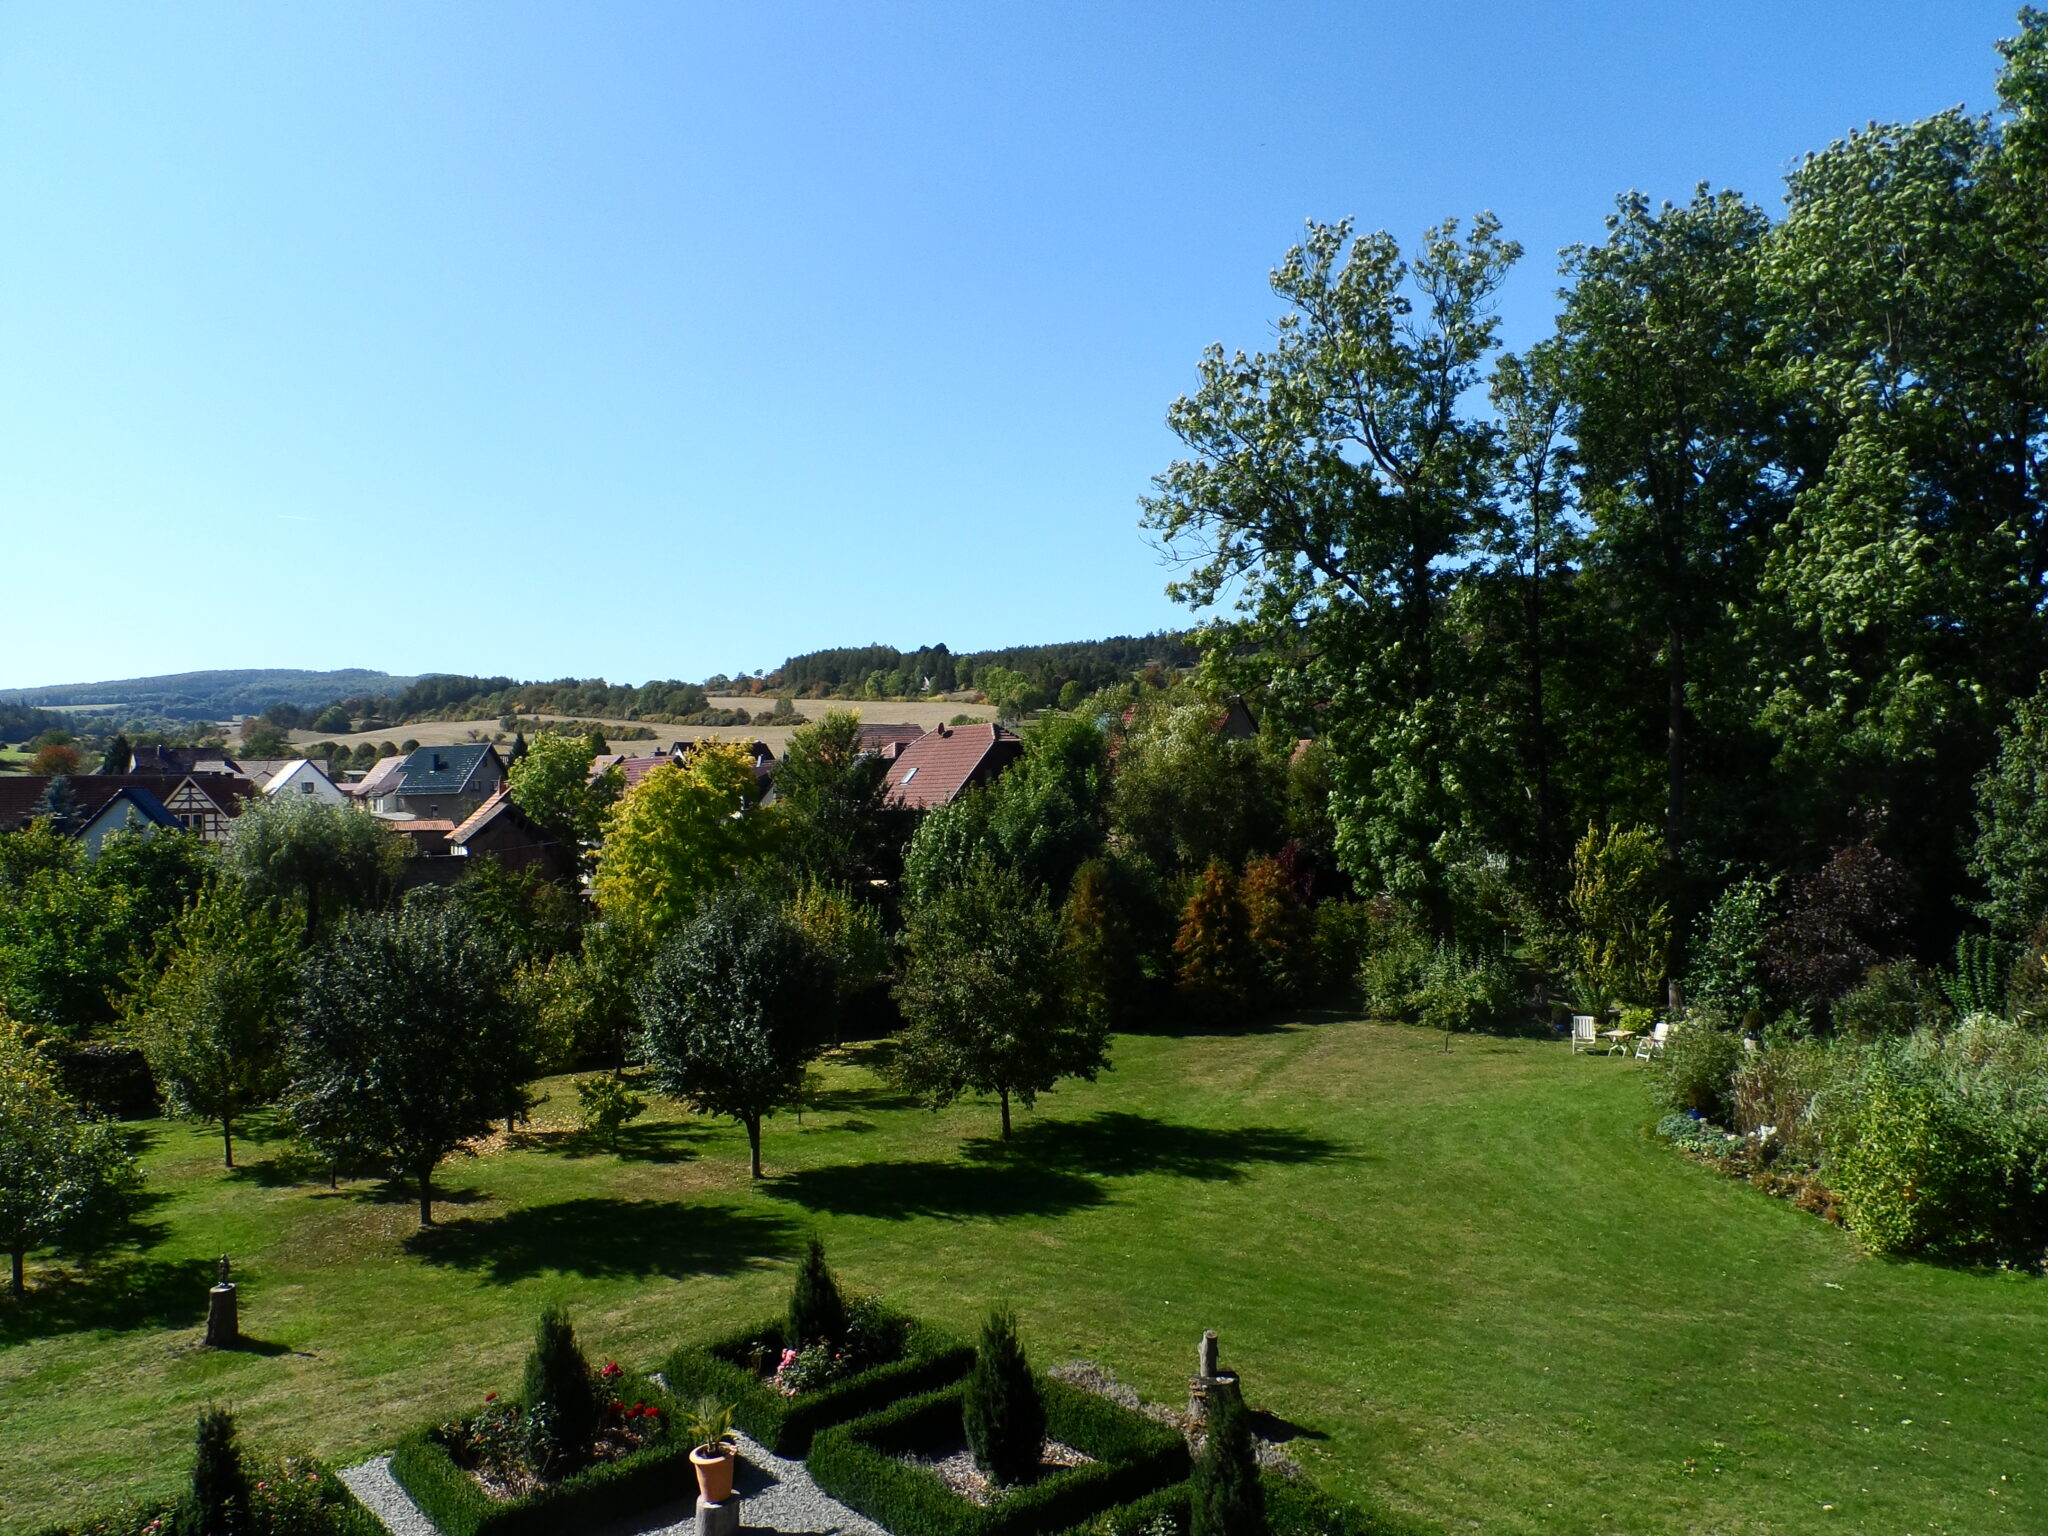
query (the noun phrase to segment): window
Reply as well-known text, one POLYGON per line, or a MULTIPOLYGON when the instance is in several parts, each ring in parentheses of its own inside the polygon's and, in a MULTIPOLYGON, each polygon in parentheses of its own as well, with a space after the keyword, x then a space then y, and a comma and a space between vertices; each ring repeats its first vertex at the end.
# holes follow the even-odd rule
POLYGON ((902 784, 906 785, 912 781, 920 770, 920 768, 915 766, 903 777, 902 784))
POLYGON ((307 794, 313 794, 315 791, 315 786, 309 779, 301 783, 300 788, 302 793, 307 794))

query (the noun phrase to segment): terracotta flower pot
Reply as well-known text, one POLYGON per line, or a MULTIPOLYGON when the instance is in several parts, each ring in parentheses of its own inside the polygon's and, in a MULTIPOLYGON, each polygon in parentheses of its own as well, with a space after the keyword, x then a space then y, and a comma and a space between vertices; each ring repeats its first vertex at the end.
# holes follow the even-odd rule
POLYGON ((709 1503, 723 1503, 732 1496, 735 1456, 730 1446, 698 1446, 690 1454, 702 1497, 709 1503))

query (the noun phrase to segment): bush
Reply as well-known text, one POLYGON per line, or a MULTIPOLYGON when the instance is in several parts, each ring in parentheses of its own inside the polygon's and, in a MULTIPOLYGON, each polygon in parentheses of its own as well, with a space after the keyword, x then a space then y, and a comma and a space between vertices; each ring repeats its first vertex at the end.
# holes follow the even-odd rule
MULTIPOLYGON (((1260 1477, 1268 1530, 1272 1536, 1408 1536, 1421 1529, 1407 1521, 1372 1514, 1358 1508, 1336 1502, 1305 1481, 1264 1472, 1260 1477)), ((1070 1532, 1066 1536, 1188 1536, 1191 1520, 1190 1484, 1181 1483, 1109 1510, 1070 1532)))
POLYGON ((613 1151, 617 1151, 620 1134, 625 1126, 646 1110, 646 1101, 633 1093, 618 1076, 606 1074, 576 1081, 579 1112, 584 1133, 613 1151))
POLYGON ((798 1347, 822 1343, 844 1343, 847 1315, 845 1304, 835 1279, 827 1265, 822 1241, 813 1233, 808 1242, 805 1254, 797 1269, 789 1306, 788 1338, 798 1347))
POLYGON ((876 1320, 868 1325, 878 1338, 886 1332, 894 1337, 895 1357, 792 1398, 763 1380, 762 1370, 788 1347, 784 1323, 769 1323, 713 1343, 679 1348, 665 1362, 662 1372, 672 1391, 686 1396, 711 1395, 735 1403, 735 1422, 752 1438, 780 1456, 803 1457, 818 1431, 872 1412, 903 1397, 941 1387, 960 1378, 973 1365, 974 1349, 953 1337, 877 1307, 856 1305, 850 1310, 855 1317, 871 1311, 876 1320))
POLYGON ((576 1471, 584 1464, 598 1428, 598 1405, 591 1370, 576 1342, 566 1310, 556 1303, 543 1309, 525 1368, 522 1394, 529 1425, 529 1437, 542 1463, 538 1470, 549 1475, 576 1471))
POLYGON ((1367 939, 1364 957, 1359 967, 1358 982, 1365 1008, 1374 1016, 1391 1019, 1412 1019, 1416 1014, 1419 992, 1433 951, 1417 919, 1404 904, 1383 896, 1365 904, 1367 912, 1367 939))
POLYGON ((1725 1125, 1731 1117, 1733 1105, 1733 1080, 1743 1055, 1739 1035, 1728 1026, 1725 1017, 1711 1010, 1693 1009, 1671 1028, 1652 1080, 1654 1098, 1668 1110, 1695 1113, 1711 1121, 1725 1125))
POLYGON ((1906 871, 1866 839, 1838 850, 1825 867, 1796 886, 1792 909, 1772 925, 1763 944, 1763 972, 1774 997, 1818 1021, 1836 1000, 1854 988, 1874 966, 1898 953, 1904 942, 1914 888, 1906 871))
MULTIPOLYGON (((333 1473, 310 1458, 292 1454, 243 1464, 250 1485, 246 1524, 236 1529, 244 1536, 390 1536, 382 1522, 363 1507, 333 1473)), ((38 1536, 159 1536, 191 1528, 180 1524, 190 1513, 189 1502, 173 1505, 143 1504, 44 1529, 38 1536)))
POLYGON ((1962 1017, 1983 1014, 2003 1016, 2007 1007, 2007 980, 2013 957, 2013 947, 1986 935, 1966 934, 1958 938, 1955 951, 1956 968, 1941 975, 1939 986, 1962 1017))
POLYGON ((1267 1529, 1265 1502, 1247 1413, 1238 1391, 1228 1391, 1211 1398, 1206 1436, 1190 1482, 1190 1536, 1263 1536, 1267 1529))
POLYGON ((1919 1030, 1943 1027, 1953 1021, 1953 1012, 1935 978, 1913 961, 1902 961, 1875 967, 1860 985, 1835 1003, 1831 1016, 1835 1032, 1849 1039, 1866 1042, 1886 1038, 1902 1038, 1919 1030))
POLYGON ((1015 1315, 1006 1309, 997 1309, 984 1322, 975 1361, 964 1388, 963 1421, 976 1466, 998 1486, 1024 1485, 1036 1475, 1041 1465, 1045 1431, 1045 1412, 1017 1332, 1015 1315))
POLYGON ((1467 950, 1450 943, 1439 943, 1430 954, 1413 995, 1416 1021, 1434 1029, 1474 1032, 1500 1028, 1510 1022, 1523 1005, 1514 970, 1503 954, 1467 950))
POLYGON ((2048 1043, 2004 1021, 1969 1022, 1944 1036, 1929 1032, 1856 1050, 1840 1048, 1837 1073, 1818 1101, 1823 1150, 1822 1177, 1839 1197, 1848 1225, 1875 1251, 2040 1265, 2048 1230, 2048 1043))
POLYGON ((1025 1487, 1007 1490, 988 1506, 976 1506, 955 1493, 933 1473, 900 1460, 903 1454, 957 1442, 964 1428, 961 1386, 907 1400, 866 1418, 831 1428, 818 1436, 807 1465, 820 1487, 898 1536, 1038 1536, 1077 1525, 1111 1506, 1144 1496, 1184 1479, 1190 1470, 1186 1444, 1176 1431, 1099 1397, 1041 1377, 1036 1383, 1046 1412, 1046 1433, 1095 1459, 1088 1465, 1059 1471, 1025 1487))
POLYGON ((1313 915, 1312 953, 1316 983, 1327 994, 1349 993, 1358 986, 1362 965, 1369 949, 1373 930, 1367 902, 1331 899, 1315 907, 1313 915))
POLYGON ((196 1433, 195 1458, 188 1496, 177 1523, 184 1536, 244 1536, 250 1522, 250 1487, 239 1448, 232 1413, 217 1405, 209 1405, 199 1416, 196 1433))
POLYGON ((1782 1153, 1810 1166, 1818 1163, 1822 1149, 1812 1105, 1830 1080, 1836 1053, 1824 1042, 1811 1038, 1772 1044, 1743 1057, 1732 1086, 1732 1127, 1747 1134, 1769 1126, 1782 1153))
POLYGON ((1744 878, 1725 889, 1711 907, 1685 983, 1685 995, 1693 1005, 1715 1008, 1736 1018, 1765 1005, 1760 962, 1763 944, 1770 925, 1778 881, 1775 877, 1768 882, 1744 878))

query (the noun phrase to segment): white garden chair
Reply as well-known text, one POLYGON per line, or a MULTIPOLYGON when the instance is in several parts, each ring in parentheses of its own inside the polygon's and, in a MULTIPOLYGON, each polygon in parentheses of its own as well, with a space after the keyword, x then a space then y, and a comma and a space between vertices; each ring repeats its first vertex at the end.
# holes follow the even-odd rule
POLYGON ((1591 1014, 1573 1014, 1572 1020, 1571 1052, 1575 1054, 1582 1050, 1592 1051, 1598 1048, 1600 1044, 1597 1033, 1598 1017, 1591 1014))
POLYGON ((1655 1024, 1651 1034, 1644 1038, 1643 1043, 1649 1046, 1652 1054, 1661 1055, 1665 1048, 1671 1027, 1669 1020, 1659 1020, 1655 1024))

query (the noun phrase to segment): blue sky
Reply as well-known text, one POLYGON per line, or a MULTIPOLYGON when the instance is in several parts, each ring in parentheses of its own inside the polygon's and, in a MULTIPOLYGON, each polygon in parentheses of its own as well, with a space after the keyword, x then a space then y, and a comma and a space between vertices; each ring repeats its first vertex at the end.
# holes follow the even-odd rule
POLYGON ((1682 197, 1702 178, 1775 203, 1785 167, 1855 124, 1993 104, 1994 40, 2013 28, 2006 1, 1740 0, 1680 3, 979 3, 102 5, 67 1, 0 7, 0 685, 21 686, 212 667, 290 666, 697 678, 832 644, 993 646, 1147 630, 1184 621, 1136 521, 1136 499, 1175 452, 1161 419, 1207 342, 1260 346, 1275 310, 1264 276, 1311 216, 1415 235, 1439 217, 1493 208, 1529 251, 1502 304, 1511 345, 1540 336, 1552 311, 1557 247, 1595 237, 1616 192, 1682 197))

